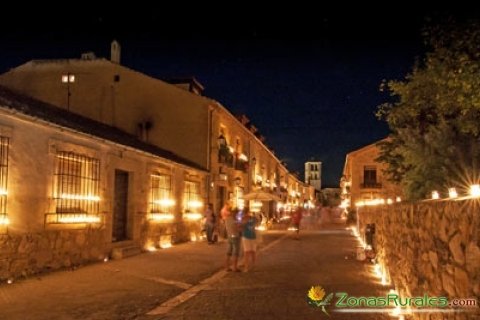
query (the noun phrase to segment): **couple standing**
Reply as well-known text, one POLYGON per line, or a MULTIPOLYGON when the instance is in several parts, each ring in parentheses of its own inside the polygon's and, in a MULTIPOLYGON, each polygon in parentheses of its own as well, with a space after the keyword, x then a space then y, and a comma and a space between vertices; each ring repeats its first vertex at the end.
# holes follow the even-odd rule
POLYGON ((228 243, 226 265, 227 271, 234 271, 238 272, 242 271, 238 267, 238 259, 240 252, 240 241, 243 241, 244 255, 244 271, 247 272, 253 267, 256 257, 256 232, 255 234, 256 219, 250 213, 246 206, 243 210, 243 214, 241 222, 237 222, 235 215, 232 213, 230 205, 227 202, 221 211, 221 216, 224 220, 227 233, 228 243))

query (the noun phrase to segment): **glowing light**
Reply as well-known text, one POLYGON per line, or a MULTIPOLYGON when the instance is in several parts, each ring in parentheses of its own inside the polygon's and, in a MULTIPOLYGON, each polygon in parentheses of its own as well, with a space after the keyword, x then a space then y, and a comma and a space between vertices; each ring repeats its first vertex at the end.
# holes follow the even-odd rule
POLYGON ((91 215, 84 213, 86 214, 56 214, 48 215, 47 222, 48 223, 97 223, 101 222, 101 220, 100 216, 95 215, 91 215))
POLYGON ((455 188, 450 188, 448 189, 449 195, 449 197, 452 198, 457 198, 458 196, 458 194, 455 188))
POLYGON ((0 225, 8 225, 10 223, 9 218, 5 215, 0 215, 0 225))
POLYGON ((103 260, 103 262, 108 262, 109 260, 108 256, 107 258, 106 256, 103 260))
POLYGON ((432 199, 439 199, 440 197, 439 193, 437 192, 439 191, 432 191, 431 196, 432 199))
POLYGON ((196 200, 192 200, 187 202, 187 206, 190 208, 199 208, 203 206, 203 203, 200 201, 196 200))
POLYGON ((149 219, 155 221, 164 222, 171 221, 174 219, 174 215, 169 213, 152 213, 150 214, 149 215, 149 219))
POLYGON ((396 202, 401 202, 402 200, 400 196, 397 196, 396 198, 396 202))
POLYGON ((184 219, 190 220, 194 221, 202 219, 203 215, 199 213, 184 213, 183 215, 184 219))
POLYGON ((8 194, 7 190, 6 190, 2 188, 0 188, 0 195, 7 195, 8 194))
POLYGON ((190 235, 190 241, 195 242, 199 239, 198 238, 195 232, 191 232, 190 235))
POLYGON ((265 231, 267 229, 266 226, 262 224, 262 225, 256 227, 255 229, 259 231, 265 231))
POLYGON ((169 235, 165 235, 160 237, 159 246, 160 248, 165 249, 170 248, 172 247, 171 236, 169 235))
POLYGON ((165 199, 161 199, 155 200, 153 202, 162 206, 169 207, 175 205, 175 200, 166 198, 165 199))
POLYGON ((156 247, 152 246, 148 246, 147 248, 146 246, 146 250, 150 252, 154 252, 157 251, 156 247))
POLYGON ((476 184, 475 185, 471 185, 470 188, 470 192, 471 196, 476 197, 480 197, 480 185, 476 184))
POLYGON ((63 193, 60 196, 61 199, 76 200, 96 201, 100 201, 100 197, 99 196, 91 195, 72 194, 63 193))
POLYGON ((243 154, 241 154, 237 157, 241 160, 246 162, 247 160, 248 162, 248 159, 246 155, 242 153, 243 154))
POLYGON ((393 204, 393 200, 390 198, 387 199, 387 204, 393 204))
POLYGON ((290 227, 289 226, 288 231, 297 231, 298 229, 294 227, 290 227))

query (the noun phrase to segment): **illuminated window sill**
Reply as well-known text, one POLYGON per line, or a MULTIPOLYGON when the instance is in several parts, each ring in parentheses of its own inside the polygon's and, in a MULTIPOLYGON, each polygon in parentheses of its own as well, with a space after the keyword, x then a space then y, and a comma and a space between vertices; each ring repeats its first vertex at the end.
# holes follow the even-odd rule
POLYGON ((77 213, 46 213, 45 220, 46 224, 97 224, 102 223, 103 219, 102 220, 102 215, 97 214, 77 213))
POLYGON ((174 220, 174 215, 169 213, 151 213, 149 214, 148 215, 148 220, 152 222, 166 223, 171 222, 174 220))

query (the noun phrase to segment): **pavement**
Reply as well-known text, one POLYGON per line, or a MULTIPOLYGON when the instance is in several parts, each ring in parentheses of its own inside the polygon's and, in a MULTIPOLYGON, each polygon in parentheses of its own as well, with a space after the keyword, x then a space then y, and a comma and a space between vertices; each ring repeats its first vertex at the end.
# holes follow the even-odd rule
MULTIPOLYGON (((328 318, 319 307, 308 305, 306 296, 311 286, 322 285, 326 293, 345 292, 357 296, 373 296, 387 292, 373 275, 371 265, 355 260, 356 240, 342 223, 326 225, 305 227, 300 234, 300 240, 295 240, 290 232, 283 230, 268 231, 263 235, 257 262, 253 271, 242 273, 226 272, 223 267, 226 249, 225 241, 210 246, 205 242, 187 243, 121 260, 111 261, 84 266, 75 270, 55 272, 37 277, 0 285, 0 319, 30 319, 34 320, 49 319, 97 319, 101 320, 134 319, 140 320, 167 319, 317 319, 328 318)), ((391 319, 381 314, 336 314, 334 308, 328 308, 332 319, 391 319)))

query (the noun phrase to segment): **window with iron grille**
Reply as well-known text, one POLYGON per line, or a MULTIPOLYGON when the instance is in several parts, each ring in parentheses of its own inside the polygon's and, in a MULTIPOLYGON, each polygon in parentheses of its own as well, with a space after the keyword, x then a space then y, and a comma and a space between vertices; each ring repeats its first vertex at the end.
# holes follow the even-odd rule
POLYGON ((192 212, 198 211, 199 207, 202 205, 200 195, 200 183, 198 182, 185 181, 184 198, 184 205, 185 211, 192 212))
POLYGON ((151 177, 151 194, 150 213, 169 213, 170 210, 174 203, 174 201, 172 198, 171 177, 168 175, 162 175, 153 174, 151 177))
POLYGON ((54 197, 56 208, 56 213, 61 214, 77 213, 98 214, 99 210, 99 185, 100 175, 99 160, 94 158, 72 152, 59 151, 56 155, 56 166, 54 176, 54 197))
POLYGON ((9 138, 0 136, 0 224, 8 224, 7 213, 7 189, 8 167, 8 160, 9 142, 9 138))

